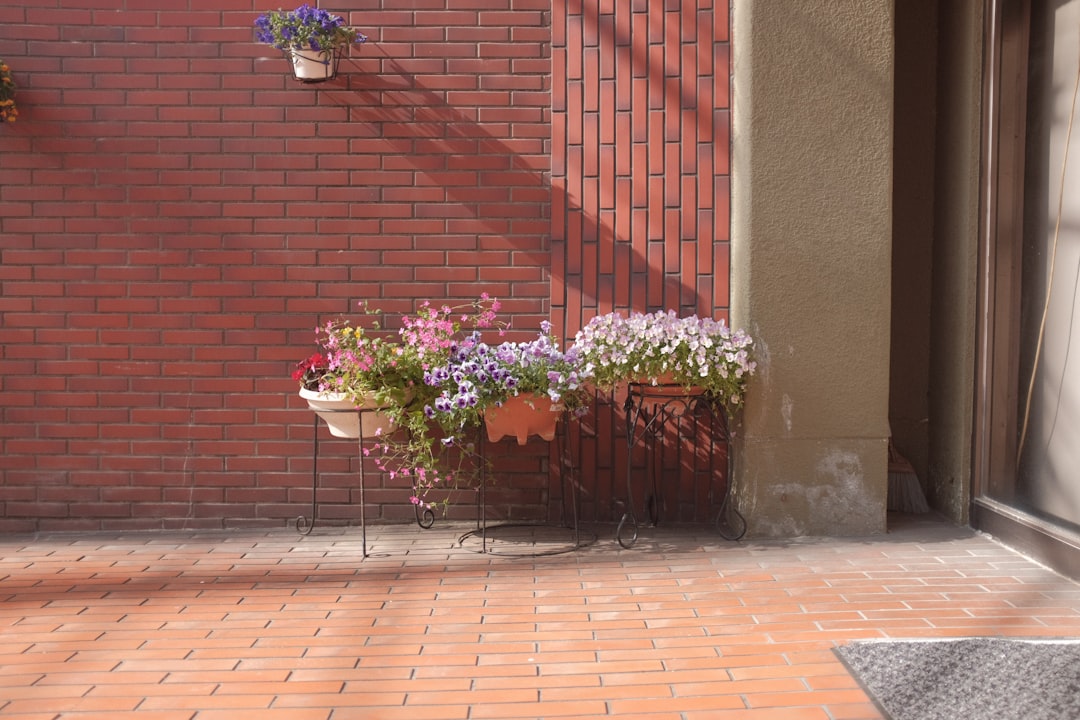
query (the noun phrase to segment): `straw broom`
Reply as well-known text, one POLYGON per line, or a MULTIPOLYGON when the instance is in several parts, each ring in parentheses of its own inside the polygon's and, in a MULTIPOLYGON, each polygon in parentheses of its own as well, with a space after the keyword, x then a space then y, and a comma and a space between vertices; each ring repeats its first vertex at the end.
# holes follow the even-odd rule
POLYGON ((887 510, 910 513, 924 513, 929 512, 929 507, 923 492, 917 475, 912 464, 897 451, 890 437, 888 444, 888 481, 887 510))

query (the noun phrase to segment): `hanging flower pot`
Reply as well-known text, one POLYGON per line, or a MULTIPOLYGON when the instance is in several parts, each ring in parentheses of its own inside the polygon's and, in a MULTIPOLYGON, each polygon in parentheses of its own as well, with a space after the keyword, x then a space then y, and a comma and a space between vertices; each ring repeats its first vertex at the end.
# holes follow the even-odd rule
POLYGON ((364 438, 372 438, 392 433, 397 427, 385 413, 378 411, 383 408, 373 397, 356 402, 342 393, 312 391, 301 387, 299 394, 327 425, 332 436, 344 438, 360 438, 362 433, 364 438))
POLYGON ((489 441, 496 442, 507 436, 516 438, 519 445, 524 445, 530 435, 536 435, 547 441, 551 441, 554 437, 558 420, 562 413, 561 406, 553 406, 551 399, 545 395, 525 394, 508 398, 501 406, 490 406, 484 410, 484 423, 489 441))
POLYGON ((282 51, 291 64, 294 78, 306 83, 323 82, 336 76, 341 55, 351 45, 365 42, 367 37, 346 24, 346 19, 305 3, 292 11, 277 10, 260 15, 255 22, 258 40, 282 51))
POLYGON ((324 51, 294 49, 290 49, 288 57, 292 65, 294 77, 302 82, 311 83, 322 82, 334 78, 337 73, 337 68, 340 57, 340 51, 336 48, 324 51))

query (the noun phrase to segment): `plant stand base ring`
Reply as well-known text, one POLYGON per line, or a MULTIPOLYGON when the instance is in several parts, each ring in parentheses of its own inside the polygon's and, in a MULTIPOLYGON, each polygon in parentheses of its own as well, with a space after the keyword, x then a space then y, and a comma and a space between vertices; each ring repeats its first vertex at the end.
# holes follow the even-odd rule
MULTIPOLYGON (((538 523, 521 523, 508 522, 496 524, 486 524, 482 527, 462 534, 457 540, 460 547, 470 539, 479 538, 485 554, 506 557, 545 557, 569 553, 590 545, 596 542, 597 536, 593 532, 588 539, 583 539, 578 528, 571 526, 555 526, 538 523), (499 549, 493 544, 499 531, 565 531, 571 536, 558 547, 545 550, 517 551, 507 551, 499 549)), ((534 538, 533 545, 537 544, 534 538)), ((512 541, 506 541, 507 545, 512 541)))

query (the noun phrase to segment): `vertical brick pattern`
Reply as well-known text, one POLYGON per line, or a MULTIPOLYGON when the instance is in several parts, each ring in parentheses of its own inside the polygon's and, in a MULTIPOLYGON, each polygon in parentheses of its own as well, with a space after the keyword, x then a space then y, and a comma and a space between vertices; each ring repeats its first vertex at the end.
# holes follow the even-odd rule
MULTIPOLYGON (((292 80, 281 54, 254 41, 254 17, 279 4, 249 0, 27 0, 0 8, 0 55, 14 68, 21 118, 0 131, 0 531, 101 528, 212 527, 289 522, 310 502, 312 423, 288 376, 294 362, 311 350, 312 328, 370 298, 392 317, 414 310, 419 299, 458 302, 487 291, 501 298, 516 328, 531 331, 550 313, 550 0, 334 0, 321 6, 345 16, 372 39, 341 62, 341 78, 308 87, 292 80)), ((326 517, 355 518, 355 448, 347 443, 325 443, 326 517)), ((514 454, 527 498, 540 497, 535 478, 546 477, 546 449, 514 454)), ((406 492, 389 484, 374 488, 375 517, 401 517, 406 492)))
MULTIPOLYGON (((729 5, 718 0, 555 0, 552 24, 552 295, 553 313, 570 337, 593 316, 615 310, 648 312, 661 309, 718 318, 727 317, 729 237, 729 5)), ((627 450, 620 396, 607 408, 600 408, 580 436, 583 477, 596 479, 593 511, 597 516, 617 518, 626 499, 627 450)), ((669 492, 687 482, 686 469, 678 483, 665 481, 669 492)))

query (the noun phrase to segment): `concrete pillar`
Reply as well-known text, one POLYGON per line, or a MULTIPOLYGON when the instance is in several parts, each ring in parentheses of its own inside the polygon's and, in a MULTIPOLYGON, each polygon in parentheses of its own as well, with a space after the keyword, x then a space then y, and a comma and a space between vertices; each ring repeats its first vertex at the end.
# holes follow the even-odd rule
POLYGON ((750 388, 738 438, 736 476, 737 503, 748 522, 748 538, 884 533, 886 515, 890 324, 891 203, 894 53, 892 0, 811 0, 795 3, 784 0, 735 0, 733 7, 732 264, 732 325, 748 329, 757 340, 759 371, 750 388))

